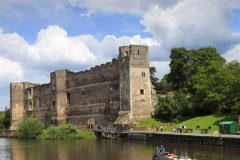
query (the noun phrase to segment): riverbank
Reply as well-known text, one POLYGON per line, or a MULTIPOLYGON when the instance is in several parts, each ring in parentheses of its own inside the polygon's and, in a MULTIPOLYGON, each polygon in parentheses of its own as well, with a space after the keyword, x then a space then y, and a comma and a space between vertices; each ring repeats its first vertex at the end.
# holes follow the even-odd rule
MULTIPOLYGON (((78 134, 81 138, 78 139, 96 139, 96 137, 94 133, 94 131, 90 130, 78 130, 78 134)), ((18 138, 18 134, 17 134, 16 130, 0 130, 0 137, 5 138, 18 138)), ((49 139, 51 138, 47 138, 45 139, 49 139)), ((55 139, 59 139, 61 138, 57 138, 55 139)))
POLYGON ((156 129, 155 125, 156 126, 157 124, 159 128, 162 124, 162 126, 166 126, 166 128, 164 128, 164 131, 172 132, 173 126, 177 127, 175 128, 180 128, 178 127, 184 125, 188 128, 186 129, 190 129, 194 130, 198 125, 201 129, 202 128, 208 129, 210 125, 211 127, 207 132, 208 134, 212 134, 214 132, 219 130, 219 125, 218 127, 219 122, 226 121, 236 121, 236 123, 240 115, 225 114, 221 114, 217 117, 216 115, 210 115, 202 116, 191 118, 186 119, 180 122, 172 124, 172 126, 170 126, 170 122, 166 122, 165 120, 157 119, 159 118, 154 118, 150 117, 150 118, 138 121, 134 126, 134 130, 136 130, 143 131, 144 129, 139 128, 142 127, 152 127, 151 129, 149 128, 149 130, 153 130, 153 125, 156 129))
POLYGON ((183 133, 163 132, 159 132, 151 131, 153 132, 143 131, 131 131, 129 134, 129 140, 138 140, 145 141, 164 142, 176 143, 185 144, 192 144, 203 145, 216 146, 220 146, 231 147, 240 148, 240 135, 229 135, 223 134, 225 135, 217 134, 209 134, 189 133, 183 133))

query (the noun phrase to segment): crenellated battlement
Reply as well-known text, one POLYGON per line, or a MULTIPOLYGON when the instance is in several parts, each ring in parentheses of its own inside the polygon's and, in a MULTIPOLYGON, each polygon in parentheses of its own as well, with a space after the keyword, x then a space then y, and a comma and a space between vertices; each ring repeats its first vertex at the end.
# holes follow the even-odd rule
POLYGON ((112 67, 114 65, 118 65, 118 63, 119 63, 117 58, 113 58, 112 61, 113 62, 107 62, 104 64, 94 66, 96 67, 92 67, 89 69, 84 70, 86 71, 73 72, 75 71, 66 70, 68 74, 81 74, 85 75, 83 74, 88 74, 92 72, 92 71, 97 72, 105 69, 109 67, 112 67))

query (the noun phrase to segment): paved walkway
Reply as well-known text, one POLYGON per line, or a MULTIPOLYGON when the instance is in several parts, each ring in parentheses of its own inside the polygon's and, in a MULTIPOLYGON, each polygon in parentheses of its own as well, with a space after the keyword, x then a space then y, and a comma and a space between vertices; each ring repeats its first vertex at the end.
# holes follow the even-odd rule
POLYGON ((162 131, 164 132, 148 131, 129 131, 129 133, 137 133, 141 134, 142 133, 146 134, 151 132, 151 134, 155 133, 156 134, 161 134, 176 135, 191 136, 210 137, 220 137, 225 138, 223 137, 230 138, 239 138, 240 140, 240 135, 236 135, 224 134, 209 134, 193 133, 182 133, 176 132, 172 133, 174 132, 170 132, 162 131))

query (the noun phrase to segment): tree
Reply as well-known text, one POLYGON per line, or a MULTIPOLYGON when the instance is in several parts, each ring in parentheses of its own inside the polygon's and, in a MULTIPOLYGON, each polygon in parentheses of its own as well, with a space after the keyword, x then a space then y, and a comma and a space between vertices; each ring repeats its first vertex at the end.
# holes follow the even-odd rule
POLYGON ((185 116, 189 114, 190 110, 188 99, 184 93, 182 93, 184 92, 180 90, 173 95, 175 96, 168 96, 168 95, 165 97, 158 96, 158 106, 155 107, 155 114, 160 118, 162 118, 169 121, 175 121, 175 122, 182 119, 185 116))
POLYGON ((228 81, 230 77, 229 69, 223 66, 223 64, 217 60, 215 60, 210 62, 210 63, 207 67, 203 66, 199 67, 196 74, 192 76, 193 90, 194 88, 196 90, 195 94, 191 95, 190 99, 193 103, 195 108, 199 110, 199 114, 204 114, 215 113, 219 113, 220 110, 225 108, 225 90, 228 83, 228 81))
POLYGON ((207 67, 213 60, 219 61, 222 65, 226 63, 226 60, 222 57, 221 57, 219 53, 216 52, 216 48, 212 47, 208 46, 210 47, 199 48, 201 49, 195 50, 196 49, 187 50, 183 47, 177 48, 173 48, 171 51, 171 56, 170 54, 171 61, 169 65, 170 67, 170 73, 168 74, 167 81, 171 85, 171 89, 175 91, 182 89, 185 94, 189 92, 189 93, 194 94, 196 90, 194 89, 193 88, 192 79, 191 77, 196 74, 197 68, 201 66, 207 67))
POLYGON ((43 130, 45 127, 41 121, 37 118, 26 118, 22 120, 21 120, 18 125, 16 130, 18 134, 19 139, 20 138, 27 139, 34 139, 41 134, 42 134, 43 130))
POLYGON ((3 125, 4 123, 5 128, 9 128, 10 126, 10 110, 6 110, 8 111, 5 111, 5 116, 3 120, 3 125))
POLYGON ((240 91, 239 93, 240 87, 240 63, 235 60, 230 62, 225 66, 231 71, 231 76, 227 86, 226 92, 225 92, 227 105, 228 110, 235 114, 240 114, 240 91))
POLYGON ((156 77, 155 76, 156 71, 157 72, 155 67, 150 67, 150 79, 152 83, 152 84, 156 89, 156 84, 159 79, 156 77))
POLYGON ((161 81, 162 82, 158 82, 155 84, 155 88, 153 89, 155 89, 157 94, 167 94, 167 84, 161 81))

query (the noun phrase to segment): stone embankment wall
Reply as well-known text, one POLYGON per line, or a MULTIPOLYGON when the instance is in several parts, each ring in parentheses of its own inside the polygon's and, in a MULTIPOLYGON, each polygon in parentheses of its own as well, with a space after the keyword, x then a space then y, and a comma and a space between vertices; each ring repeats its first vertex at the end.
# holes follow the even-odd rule
POLYGON ((17 133, 15 130, 0 130, 0 136, 3 137, 17 137, 18 134, 17 133))
POLYGON ((231 136, 226 135, 219 137, 218 135, 214 135, 192 134, 180 134, 156 133, 135 133, 131 132, 129 138, 129 140, 139 140, 148 141, 161 142, 159 143, 166 142, 174 143, 189 144, 205 145, 214 146, 220 146, 231 147, 240 148, 240 136, 235 135, 229 135, 231 136))

